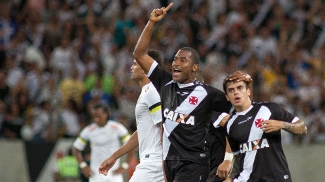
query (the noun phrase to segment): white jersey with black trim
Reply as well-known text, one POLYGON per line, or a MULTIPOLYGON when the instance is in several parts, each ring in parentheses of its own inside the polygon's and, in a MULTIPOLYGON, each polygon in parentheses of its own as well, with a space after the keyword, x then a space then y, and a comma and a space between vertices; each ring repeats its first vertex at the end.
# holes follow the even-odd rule
POLYGON ((115 164, 109 172, 108 176, 103 176, 105 175, 98 174, 98 169, 100 165, 103 161, 109 157, 117 150, 121 147, 121 140, 124 144, 130 136, 127 129, 120 123, 108 119, 107 125, 101 127, 94 123, 87 126, 81 131, 77 139, 74 141, 73 146, 82 152, 84 150, 88 142, 90 142, 91 154, 90 165, 93 175, 91 178, 101 179, 103 181, 108 181, 104 179, 109 177, 112 172, 119 167, 119 159, 115 164))
POLYGON ((264 102, 262 103, 253 103, 251 107, 245 111, 241 112, 234 112, 226 124, 226 127, 228 140, 234 154, 241 154, 240 171, 233 181, 236 182, 256 182, 265 181, 288 182, 292 181, 286 158, 283 151, 281 141, 281 130, 270 133, 264 133, 260 127, 262 126, 261 122, 265 120, 279 120, 294 123, 299 119, 285 110, 280 105, 273 103, 264 102))
POLYGON ((151 82, 142 87, 142 90, 137 102, 135 110, 136 119, 139 145, 139 150, 140 160, 147 156, 147 157, 151 156, 158 160, 162 160, 162 145, 160 141, 160 126, 157 124, 161 123, 162 119, 161 106, 161 102, 160 97, 154 85, 151 82))
POLYGON ((187 84, 180 84, 172 80, 172 75, 163 69, 154 61, 148 73, 149 78, 160 94, 162 103, 163 121, 163 156, 164 160, 178 160, 195 162, 204 165, 209 165, 209 154, 206 141, 206 137, 211 121, 211 114, 213 110, 221 113, 224 112, 228 113, 230 111, 231 105, 225 98, 225 94, 221 91, 196 80, 194 82, 187 84))

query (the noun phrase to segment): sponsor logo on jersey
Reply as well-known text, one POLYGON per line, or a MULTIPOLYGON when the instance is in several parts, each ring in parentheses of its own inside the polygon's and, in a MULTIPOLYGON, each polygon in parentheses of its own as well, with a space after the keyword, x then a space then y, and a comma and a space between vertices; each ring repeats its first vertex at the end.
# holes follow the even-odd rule
POLYGON ((195 96, 191 96, 190 95, 189 100, 188 102, 192 105, 197 105, 198 103, 198 98, 195 96))
POLYGON ((90 131, 92 131, 97 128, 97 125, 94 124, 92 125, 87 129, 90 131))
POLYGON ((115 130, 118 129, 118 125, 114 124, 111 124, 110 127, 115 130))
POLYGON ((238 122, 238 125, 242 124, 248 121, 253 117, 251 116, 246 119, 242 121, 238 122))
POLYGON ((189 94, 189 92, 181 92, 177 91, 177 94, 181 94, 179 95, 184 96, 189 94))
POLYGON ((184 124, 195 125, 195 118, 194 116, 190 116, 186 114, 182 114, 168 109, 165 109, 163 113, 165 118, 166 118, 173 121, 184 124))
POLYGON ((240 144, 240 153, 244 153, 260 149, 267 148, 269 147, 269 143, 267 139, 265 137, 264 139, 260 139, 252 141, 247 142, 242 144, 240 144))
POLYGON ((262 126, 262 122, 265 120, 262 118, 258 118, 260 119, 256 119, 254 122, 257 128, 261 128, 262 126))

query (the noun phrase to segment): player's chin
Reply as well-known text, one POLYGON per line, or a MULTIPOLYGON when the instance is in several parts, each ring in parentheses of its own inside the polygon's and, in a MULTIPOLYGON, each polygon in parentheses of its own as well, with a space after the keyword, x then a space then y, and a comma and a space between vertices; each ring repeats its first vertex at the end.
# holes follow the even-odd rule
POLYGON ((172 78, 174 82, 177 82, 182 83, 182 79, 178 76, 173 76, 173 78, 172 78))

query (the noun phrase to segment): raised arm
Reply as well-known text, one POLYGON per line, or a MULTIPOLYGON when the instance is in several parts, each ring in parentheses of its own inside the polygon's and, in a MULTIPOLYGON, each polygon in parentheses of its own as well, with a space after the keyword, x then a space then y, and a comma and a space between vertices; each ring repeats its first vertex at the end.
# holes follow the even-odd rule
POLYGON ((134 149, 138 146, 138 135, 136 130, 131 136, 127 142, 115 152, 108 158, 104 161, 103 161, 98 170, 100 174, 104 174, 106 176, 108 172, 109 169, 115 164, 116 160, 120 158, 122 156, 128 153, 134 149))
POLYGON ((150 18, 140 36, 135 47, 135 49, 133 53, 134 58, 136 59, 138 63, 147 74, 154 60, 148 55, 148 49, 151 37, 156 23, 163 19, 169 9, 172 7, 173 3, 170 3, 167 7, 163 7, 159 9, 154 9, 151 14, 150 18))

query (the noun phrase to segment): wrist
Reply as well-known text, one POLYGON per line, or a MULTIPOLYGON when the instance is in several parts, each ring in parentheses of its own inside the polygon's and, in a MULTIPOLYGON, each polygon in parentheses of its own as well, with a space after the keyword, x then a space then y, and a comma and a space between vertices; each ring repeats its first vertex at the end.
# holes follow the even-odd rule
POLYGON ((82 161, 79 165, 80 168, 82 169, 88 166, 86 162, 84 161, 82 161))
POLYGON ((283 125, 282 124, 282 129, 286 129, 286 122, 282 121, 283 125))
POLYGON ((233 154, 228 152, 225 152, 224 160, 227 160, 232 161, 233 159, 233 154))
POLYGON ((151 26, 154 27, 157 22, 154 20, 149 19, 148 23, 150 27, 151 26))

